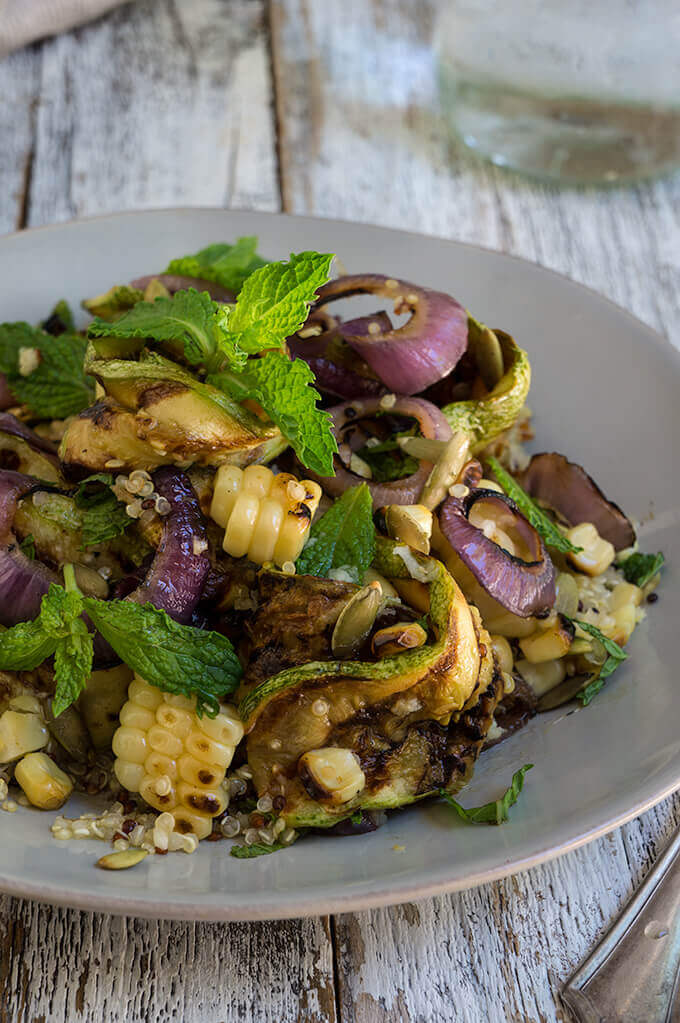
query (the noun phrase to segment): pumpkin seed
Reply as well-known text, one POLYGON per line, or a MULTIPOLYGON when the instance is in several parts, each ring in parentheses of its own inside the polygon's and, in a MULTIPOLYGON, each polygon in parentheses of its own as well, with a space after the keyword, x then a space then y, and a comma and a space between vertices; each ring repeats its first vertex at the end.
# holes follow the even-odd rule
POLYGON ((537 707, 538 712, 545 712, 556 708, 572 700, 591 680, 593 676, 576 675, 566 679, 556 687, 550 690, 543 695, 538 702, 537 707))
POLYGON ((349 657, 357 652, 369 634, 384 600, 381 585, 377 582, 372 582, 355 593, 342 610, 336 622, 331 639, 332 653, 338 657, 349 657))
POLYGON ((453 485, 469 458, 470 450, 470 443, 468 435, 461 430, 456 430, 446 445, 434 466, 423 489, 419 503, 432 511, 447 497, 449 487, 453 485))
POLYGON ((487 390, 491 391, 503 376, 505 371, 503 353, 500 343, 495 333, 488 327, 475 319, 468 314, 468 329, 469 343, 475 359, 481 378, 487 390))
POLYGON ((430 541, 432 530, 432 514, 430 510, 422 505, 390 505, 385 508, 384 512, 386 528, 389 536, 399 542, 404 543, 427 556, 430 552, 430 541))
POLYGON ((103 869, 110 870, 115 870, 126 869, 136 865, 144 859, 148 854, 146 850, 137 848, 131 848, 129 849, 110 853, 97 860, 97 866, 103 869))

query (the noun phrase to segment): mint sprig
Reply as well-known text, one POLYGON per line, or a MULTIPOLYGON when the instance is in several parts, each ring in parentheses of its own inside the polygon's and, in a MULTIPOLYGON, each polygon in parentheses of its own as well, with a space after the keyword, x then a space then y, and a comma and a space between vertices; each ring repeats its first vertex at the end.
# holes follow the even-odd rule
POLYGON ((86 345, 85 339, 68 332, 53 336, 25 322, 0 324, 0 373, 4 374, 11 391, 21 404, 25 404, 34 416, 41 419, 58 419, 77 414, 91 403, 95 388, 82 369, 86 345), (31 371, 22 373, 22 349, 34 352, 38 363, 31 371))
POLYGON ((316 406, 321 396, 313 386, 314 374, 302 359, 291 360, 281 352, 268 352, 262 358, 249 360, 241 372, 210 377, 208 382, 229 390, 240 400, 251 398, 257 402, 290 443, 302 464, 321 476, 334 476, 333 456, 337 450, 337 444, 331 429, 330 415, 316 406))
POLYGON ((285 844, 280 842, 275 842, 269 846, 263 843, 255 843, 251 845, 233 845, 230 851, 231 856, 241 859, 245 859, 254 858, 276 852, 289 847, 292 843, 285 844))
POLYGON ((333 255, 308 251, 291 255, 289 261, 270 263, 251 274, 245 282, 229 318, 228 331, 237 338, 240 349, 251 354, 270 348, 279 348, 285 339, 299 329, 305 321, 317 291, 327 281, 333 255))
POLYGON ((242 236, 234 244, 220 243, 209 245, 196 253, 171 260, 166 269, 165 273, 196 277, 216 283, 229 290, 238 293, 247 277, 255 270, 265 265, 265 261, 256 254, 257 240, 256 236, 242 236))
POLYGON ((510 786, 500 798, 478 807, 465 809, 444 789, 439 789, 439 794, 454 811, 465 821, 469 823, 485 823, 499 825, 509 820, 509 810, 516 803, 523 788, 525 775, 535 765, 531 764, 524 764, 513 776, 510 786))
POLYGON ((664 553, 648 554, 637 552, 629 556, 619 567, 627 582, 634 584, 641 588, 645 586, 661 569, 665 562, 664 553))
POLYGON ((361 582, 375 555, 376 534, 372 516, 372 499, 368 486, 364 483, 356 487, 348 489, 312 527, 308 541, 296 563, 296 573, 327 577, 330 570, 342 567, 348 569, 356 582, 361 582))
POLYGON ((191 289, 179 291, 171 297, 158 297, 152 302, 140 301, 112 324, 98 316, 88 326, 88 337, 149 338, 159 342, 182 342, 188 363, 210 365, 215 359, 221 338, 221 333, 215 315, 218 306, 207 293, 191 289))
POLYGON ((0 670, 32 670, 54 654, 55 682, 53 712, 56 717, 75 701, 86 685, 92 671, 93 639, 82 616, 85 612, 120 658, 148 682, 164 691, 196 698, 197 713, 213 716, 219 711, 219 699, 237 689, 241 673, 241 666, 228 639, 219 633, 179 624, 151 604, 137 604, 132 601, 106 601, 83 596, 76 586, 73 565, 65 565, 64 570, 66 588, 53 583, 42 601, 39 617, 34 621, 15 625, 0 634, 0 670))
POLYGON ((565 615, 573 624, 597 640, 603 647, 607 655, 606 659, 599 669, 595 677, 581 690, 575 696, 585 707, 603 687, 605 682, 628 656, 621 646, 609 638, 597 627, 587 622, 574 618, 565 615))
POLYGON ((76 505, 82 512, 82 538, 84 547, 95 546, 123 534, 132 521, 126 512, 125 505, 118 500, 110 488, 113 483, 112 474, 100 473, 89 477, 80 483, 74 496, 76 505))
POLYGON ((546 545, 562 553, 578 553, 583 549, 570 542, 558 528, 552 520, 532 499, 505 469, 500 464, 496 458, 489 455, 486 459, 503 491, 513 500, 527 520, 545 541, 546 545))

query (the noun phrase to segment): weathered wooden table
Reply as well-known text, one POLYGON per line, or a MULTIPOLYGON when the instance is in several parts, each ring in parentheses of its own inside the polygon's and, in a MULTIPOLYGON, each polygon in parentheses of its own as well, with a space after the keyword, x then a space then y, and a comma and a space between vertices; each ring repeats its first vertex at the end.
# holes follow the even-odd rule
MULTIPOLYGON (((317 214, 392 225, 476 242, 537 261, 589 284, 672 337, 680 315, 680 177, 613 191, 556 191, 480 166, 449 139, 435 113, 430 34, 433 9, 423 0, 152 0, 140 0, 83 29, 23 51, 0 63, 0 232, 120 209, 198 204, 317 214)), ((415 905, 328 919, 233 925, 156 923, 62 910, 0 897, 0 1021, 182 1021, 188 1023, 246 1020, 261 1021, 544 1021, 565 1019, 555 997, 560 984, 629 897, 680 820, 680 799, 675 797, 618 831, 560 860, 497 884, 415 905)))

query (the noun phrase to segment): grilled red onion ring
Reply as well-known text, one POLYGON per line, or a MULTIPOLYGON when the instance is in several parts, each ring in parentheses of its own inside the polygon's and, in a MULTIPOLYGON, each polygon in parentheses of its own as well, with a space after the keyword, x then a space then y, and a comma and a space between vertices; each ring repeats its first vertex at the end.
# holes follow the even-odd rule
POLYGON ((511 499, 495 491, 475 489, 463 501, 449 496, 439 510, 439 522, 442 533, 453 549, 478 582, 496 601, 513 614, 522 617, 545 614, 555 603, 555 570, 541 537, 524 517, 511 499), (479 502, 490 505, 501 528, 511 528, 525 547, 528 555, 526 560, 511 554, 492 540, 479 528, 469 521, 470 510, 479 502))
POLYGON ((56 575, 40 562, 29 558, 21 551, 12 531, 12 525, 19 500, 39 488, 44 488, 44 484, 28 476, 9 470, 0 470, 0 624, 9 627, 21 622, 35 619, 39 614, 42 597, 47 593, 50 583, 59 581, 56 575))
POLYGON ((585 522, 593 523, 602 538, 611 542, 616 550, 622 550, 633 545, 636 539, 635 529, 619 506, 608 500, 594 481, 581 466, 568 460, 564 455, 554 452, 535 454, 526 469, 518 477, 518 481, 528 494, 552 508, 572 526, 585 522))
POLYGON ((206 524, 194 490, 187 476, 182 472, 171 467, 162 467, 152 475, 156 492, 170 503, 171 511, 163 520, 163 533, 155 557, 144 581, 127 599, 140 603, 150 602, 156 607, 167 612, 175 620, 183 624, 189 623, 201 597, 210 566, 207 544, 206 524))
MULTIPOLYGON (((403 396, 397 396, 393 403, 385 404, 386 398, 358 399, 329 409, 334 434, 338 443, 342 442, 343 432, 358 421, 381 412, 388 412, 402 416, 411 417, 417 421, 423 437, 445 441, 451 438, 451 429, 443 413, 435 406, 423 399, 403 396)), ((335 456, 334 462, 337 475, 333 477, 315 477, 332 497, 337 497, 350 487, 366 482, 371 492, 375 509, 390 504, 416 504, 433 464, 423 461, 416 472, 406 478, 386 483, 379 483, 366 480, 346 468, 339 457, 335 456)))
POLYGON ((324 314, 323 309, 311 314, 305 325, 306 329, 315 325, 324 327, 321 333, 307 338, 297 334, 288 339, 287 343, 291 356, 303 359, 314 372, 316 385, 323 392, 345 400, 378 396, 386 392, 384 384, 372 375, 365 364, 366 373, 357 372, 357 357, 352 348, 341 347, 345 329, 354 334, 367 332, 370 322, 377 322, 383 332, 391 330, 391 322, 387 314, 381 311, 371 316, 360 318, 344 323, 324 314))
POLYGON ((207 291, 213 300, 222 303, 232 303, 236 301, 236 296, 234 292, 214 282, 199 278, 188 276, 161 273, 143 276, 130 282, 130 286, 143 291, 152 280, 157 280, 164 285, 171 294, 184 289, 193 288, 199 291, 207 291))
POLYGON ((381 324, 376 320, 377 331, 363 326, 363 318, 343 325, 342 334, 347 343, 363 358, 389 389, 402 394, 415 394, 449 374, 466 350, 468 335, 468 322, 466 310, 449 295, 378 274, 361 274, 337 278, 319 289, 315 309, 333 300, 363 293, 377 294, 395 300, 397 312, 411 310, 411 319, 399 329, 380 330, 381 324))

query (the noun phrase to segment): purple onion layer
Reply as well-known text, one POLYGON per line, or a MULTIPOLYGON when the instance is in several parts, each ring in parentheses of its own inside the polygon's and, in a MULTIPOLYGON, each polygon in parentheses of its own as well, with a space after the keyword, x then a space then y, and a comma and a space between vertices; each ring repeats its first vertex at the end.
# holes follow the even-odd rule
POLYGON ((476 489, 465 500, 450 497, 445 500, 439 512, 439 522, 442 533, 453 549, 481 586, 501 605, 513 614, 523 618, 543 614, 554 606, 555 598, 555 570, 541 537, 524 517, 511 499, 494 491, 476 489), (530 554, 527 560, 517 557, 498 545, 469 520, 470 511, 479 500, 498 508, 505 519, 511 514, 514 528, 530 554))
POLYGON ((594 481, 581 466, 568 460, 564 455, 554 452, 534 454, 528 466, 517 479, 528 494, 552 508, 572 526, 587 522, 592 523, 602 538, 611 542, 616 550, 622 550, 634 545, 636 537, 634 528, 619 506, 608 500, 594 481))
POLYGON ((161 541, 151 566, 144 581, 127 599, 140 603, 150 602, 181 624, 189 623, 200 598, 210 566, 207 544, 206 524, 194 490, 186 474, 171 467, 162 467, 152 475, 156 492, 168 501, 171 507, 169 514, 164 517, 161 541))
POLYGON ((32 620, 38 616, 42 597, 47 593, 50 583, 59 581, 56 575, 40 562, 29 558, 21 551, 12 531, 12 525, 18 501, 42 485, 36 479, 8 470, 0 470, 0 624, 10 627, 20 622, 32 620))
POLYGON ((343 324, 342 334, 347 343, 359 354, 389 389, 402 394, 415 394, 449 374, 466 350, 468 341, 468 318, 465 309, 450 295, 377 274, 361 274, 337 278, 318 290, 316 308, 328 302, 362 293, 378 294, 394 301, 397 312, 411 311, 412 315, 402 327, 385 330, 377 319, 371 324, 364 324, 364 318, 343 324))

